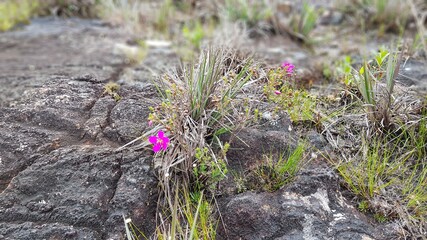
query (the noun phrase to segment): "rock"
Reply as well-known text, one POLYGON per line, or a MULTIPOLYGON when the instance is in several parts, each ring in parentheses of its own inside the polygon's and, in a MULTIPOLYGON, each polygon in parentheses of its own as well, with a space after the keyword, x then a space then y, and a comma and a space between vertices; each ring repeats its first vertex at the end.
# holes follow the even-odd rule
POLYGON ((359 212, 343 198, 339 191, 339 182, 335 174, 328 169, 318 168, 302 172, 292 184, 278 191, 272 193, 264 192, 259 193, 247 192, 237 195, 219 199, 220 206, 223 222, 220 226, 219 239, 249 239, 253 240, 262 239, 390 239, 384 237, 381 231, 367 221, 366 217, 359 212))
POLYGON ((402 63, 400 68, 399 75, 396 80, 397 81, 402 83, 405 85, 409 86, 413 86, 416 88, 427 89, 427 65, 425 61, 421 61, 416 59, 411 58, 406 61, 407 62, 402 63))
MULTIPOLYGON (((254 128, 248 128, 235 133, 232 137, 232 142, 231 147, 227 154, 228 162, 230 168, 236 171, 241 172, 255 167, 264 160, 264 154, 277 154, 291 149, 295 147, 298 139, 294 132, 292 132, 291 121, 286 115, 274 116, 270 116, 271 113, 266 112, 262 114, 265 119, 261 122, 261 126, 254 128)), ((228 141, 228 136, 225 136, 223 140, 228 141)))
POLYGON ((141 124, 140 117, 135 110, 141 107, 125 97, 124 103, 125 109, 118 108, 126 121, 115 121, 119 118, 109 116, 114 106, 121 106, 109 97, 100 97, 102 85, 89 82, 76 82, 62 78, 54 78, 38 89, 28 90, 14 108, 0 108, 0 113, 3 117, 0 126, 1 157, 0 180, 0 234, 4 235, 4 239, 45 239, 49 238, 72 239, 103 239, 107 236, 121 236, 123 229, 123 215, 145 225, 141 228, 148 233, 154 230, 154 198, 156 181, 150 170, 150 160, 137 152, 115 152, 119 142, 110 141, 103 132, 106 126, 121 140, 139 136, 122 130, 126 126, 135 129, 141 124), (38 231, 40 226, 45 226, 48 230, 38 231), (95 140, 95 132, 101 133, 95 140))
POLYGON ((117 102, 110 96, 103 93, 106 81, 121 71, 121 64, 117 64, 108 46, 113 46, 111 34, 106 37, 107 29, 89 23, 84 34, 76 30, 82 27, 80 20, 66 32, 56 27, 55 19, 48 22, 43 23, 46 28, 32 35, 24 30, 13 33, 0 34, 0 48, 4 42, 13 44, 0 53, 0 77, 2 84, 0 91, 0 238, 8 240, 25 239, 122 239, 124 231, 123 216, 131 218, 144 233, 151 234, 155 229, 156 187, 157 182, 152 170, 150 154, 125 150, 119 152, 114 151, 128 140, 138 137, 145 129, 149 103, 145 97, 155 97, 152 90, 146 88, 148 84, 136 87, 128 84, 124 90, 118 90, 122 100, 117 102))
POLYGON ((326 10, 322 15, 319 20, 319 23, 323 25, 338 25, 342 23, 344 19, 344 14, 338 11, 336 11, 326 10))

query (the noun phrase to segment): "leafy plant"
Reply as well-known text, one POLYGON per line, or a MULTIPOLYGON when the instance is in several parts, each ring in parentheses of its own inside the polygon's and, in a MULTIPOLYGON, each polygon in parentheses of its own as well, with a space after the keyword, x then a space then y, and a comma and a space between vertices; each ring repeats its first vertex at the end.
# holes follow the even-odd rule
POLYGON ((316 98, 310 95, 306 90, 302 89, 298 89, 295 82, 294 75, 289 73, 286 68, 281 67, 279 68, 272 69, 268 72, 267 79, 267 83, 264 87, 263 91, 267 98, 269 100, 277 104, 279 109, 286 111, 289 115, 292 121, 298 121, 313 120, 313 111, 316 106, 316 98))
MULTIPOLYGON (((209 149, 206 147, 202 149, 198 148, 196 150, 195 157, 196 159, 193 165, 193 172, 195 180, 195 189, 199 189, 198 190, 207 188, 210 189, 215 189, 215 185, 223 179, 224 179, 228 171, 226 163, 223 159, 218 159, 215 161, 213 156, 209 149)), ((229 146, 227 142, 222 149, 222 154, 225 159, 226 151, 227 153, 229 146)))
POLYGON ((345 56, 342 60, 338 62, 336 69, 337 75, 347 87, 348 86, 352 83, 352 65, 351 67, 352 61, 351 56, 345 56))

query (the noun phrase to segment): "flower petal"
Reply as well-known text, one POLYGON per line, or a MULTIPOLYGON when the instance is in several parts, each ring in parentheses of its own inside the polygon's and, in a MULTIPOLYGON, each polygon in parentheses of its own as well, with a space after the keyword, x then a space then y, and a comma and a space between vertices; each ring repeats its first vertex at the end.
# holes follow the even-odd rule
POLYGON ((159 152, 161 149, 161 145, 160 144, 157 144, 153 145, 153 151, 155 152, 159 152))
POLYGON ((158 137, 162 139, 164 136, 164 132, 160 130, 158 133, 158 137))
POLYGON ((163 150, 166 150, 168 146, 168 143, 164 141, 163 140, 162 145, 163 150))
POLYGON ((157 137, 155 136, 149 136, 149 138, 148 138, 150 143, 155 144, 157 143, 157 137))
POLYGON ((170 140, 169 139, 167 136, 165 136, 161 138, 162 141, 168 143, 169 143, 170 140))

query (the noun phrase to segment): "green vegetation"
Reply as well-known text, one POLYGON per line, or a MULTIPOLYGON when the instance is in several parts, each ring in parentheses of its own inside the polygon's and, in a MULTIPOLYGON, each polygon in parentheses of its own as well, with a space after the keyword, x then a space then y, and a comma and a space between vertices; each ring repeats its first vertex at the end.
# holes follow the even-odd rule
POLYGON ((379 123, 382 128, 389 128, 392 123, 391 115, 392 97, 395 79, 399 73, 400 62, 397 54, 390 54, 386 49, 380 49, 379 53, 375 56, 375 62, 371 64, 364 62, 364 66, 360 68, 359 72, 353 73, 354 82, 362 96, 362 100, 366 107, 366 111, 371 122, 379 126, 379 123), (379 82, 384 79, 385 82, 385 86, 381 86, 379 82), (383 66, 387 63, 386 67, 383 66))
MULTIPOLYGON (((350 59, 344 61, 342 73, 347 90, 353 99, 349 105, 344 107, 334 118, 331 123, 324 126, 325 131, 329 135, 332 128, 346 138, 346 147, 340 148, 336 145, 337 152, 342 156, 341 160, 332 161, 347 186, 359 199, 358 207, 360 211, 371 213, 375 220, 380 223, 399 218, 415 237, 422 233, 427 216, 427 212, 425 207, 427 199, 426 182, 427 137, 426 114, 420 114, 420 109, 425 109, 425 105, 420 99, 397 95, 395 87, 395 79, 398 74, 400 65, 400 54, 381 48, 370 62, 365 61, 359 71, 352 69, 351 74, 352 80, 348 81, 350 59), (362 120, 366 124, 359 124, 362 120), (352 115, 352 119, 347 117, 352 115)), ((331 140, 332 145, 337 143, 331 140)))
POLYGON ((292 19, 291 24, 292 30, 295 35, 305 43, 310 44, 312 41, 310 37, 310 34, 315 27, 317 21, 318 15, 317 10, 306 2, 304 2, 301 12, 299 14, 295 14, 292 19))
POLYGON ((117 101, 121 100, 121 96, 117 93, 120 88, 120 84, 119 86, 118 84, 113 82, 109 82, 104 86, 104 90, 103 94, 105 95, 106 94, 110 95, 113 99, 117 101))
POLYGON ((156 125, 152 130, 166 129, 170 138, 170 148, 155 159, 155 165, 159 171, 162 198, 165 203, 159 202, 159 210, 162 214, 157 237, 169 239, 187 239, 186 233, 191 232, 190 238, 195 236, 199 239, 213 239, 215 227, 205 223, 213 221, 208 216, 214 211, 204 196, 209 195, 214 196, 214 191, 218 182, 225 178, 227 173, 226 154, 230 145, 221 141, 219 136, 240 128, 249 122, 252 116, 247 114, 242 120, 242 101, 236 97, 249 82, 252 78, 250 71, 252 63, 249 59, 237 64, 235 69, 230 69, 225 63, 236 61, 231 53, 223 50, 211 49, 202 53, 198 63, 184 68, 182 75, 165 75, 158 86, 159 92, 163 100, 157 107, 152 109, 149 119, 156 125), (198 200, 197 207, 191 206, 187 194, 198 200), (171 219, 163 216, 172 215, 171 219), (182 208, 186 211, 176 211, 182 208), (177 231, 180 228, 188 230, 177 231))
POLYGON ((277 104, 278 108, 277 110, 282 110, 286 111, 289 115, 292 121, 296 122, 299 121, 309 121, 313 120, 313 111, 316 106, 316 98, 312 96, 304 89, 298 88, 295 82, 296 80, 289 74, 285 68, 279 67, 281 68, 277 68, 269 70, 267 78, 268 78, 267 83, 264 87, 264 93, 269 100, 277 104))
POLYGON ((18 24, 28 24, 30 19, 39 7, 39 1, 25 0, 18 1, 9 0, 0 2, 0 32, 9 30, 18 24))
POLYGON ((168 34, 170 20, 175 11, 175 8, 172 0, 164 0, 157 13, 156 16, 155 20, 154 25, 157 31, 164 34, 168 34))
POLYGON ((265 191, 273 192, 276 191, 293 180, 296 175, 303 165, 306 151, 306 145, 303 143, 299 143, 296 148, 292 152, 287 154, 284 152, 278 155, 276 160, 274 155, 270 155, 266 156, 265 164, 263 164, 256 169, 254 173, 255 178, 250 187, 256 189, 260 188, 265 191))
POLYGON ((386 31, 391 31, 400 32, 406 25, 411 15, 410 8, 407 1, 393 0, 358 0, 354 1, 344 0, 339 0, 337 7, 347 13, 352 14, 357 21, 362 21, 357 23, 365 26, 369 28, 375 28, 379 29, 379 35, 382 35, 386 31))
POLYGON ((272 10, 268 5, 267 1, 263 0, 259 1, 247 0, 226 0, 224 8, 226 17, 231 21, 241 21, 249 27, 255 27, 260 21, 264 21, 269 19, 272 15, 272 10))
POLYGON ((182 30, 183 37, 185 38, 187 42, 191 44, 196 50, 200 49, 201 42, 203 39, 205 35, 205 32, 202 24, 198 21, 193 24, 189 24, 184 26, 182 30))

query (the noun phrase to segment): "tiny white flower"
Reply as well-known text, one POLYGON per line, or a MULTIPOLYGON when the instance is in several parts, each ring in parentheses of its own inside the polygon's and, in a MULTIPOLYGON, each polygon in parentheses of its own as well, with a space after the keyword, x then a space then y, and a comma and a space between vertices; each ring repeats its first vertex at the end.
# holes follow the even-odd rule
POLYGON ((290 125, 289 124, 288 129, 289 132, 292 131, 292 126, 290 125))
POLYGON ((170 174, 169 173, 165 173, 165 176, 166 178, 170 176, 170 174))

